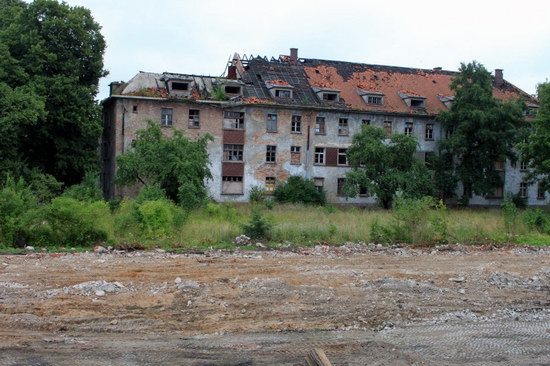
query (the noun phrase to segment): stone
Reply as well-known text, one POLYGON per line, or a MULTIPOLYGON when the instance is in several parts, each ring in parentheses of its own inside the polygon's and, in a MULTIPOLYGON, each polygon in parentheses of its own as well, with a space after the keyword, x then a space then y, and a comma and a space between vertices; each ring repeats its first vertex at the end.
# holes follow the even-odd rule
POLYGON ((174 282, 177 284, 181 283, 182 281, 183 280, 179 277, 177 277, 174 282))
POLYGON ((36 249, 32 246, 26 246, 25 249, 27 251, 32 252, 36 249))
POLYGON ((97 290, 96 292, 95 290, 95 295, 99 297, 102 297, 106 295, 106 292, 102 290, 97 290))
POLYGON ((110 324, 113 325, 117 325, 119 323, 117 319, 115 319, 111 321, 110 324))
POLYGON ((466 290, 465 292, 465 289, 459 289, 459 291, 457 291, 461 294, 465 294, 466 290))
POLYGON ((98 245, 97 244, 94 248, 94 253, 99 254, 103 254, 108 252, 108 251, 105 247, 98 245))
POLYGON ((462 276, 458 276, 460 277, 449 278, 449 281, 460 283, 465 281, 465 278, 462 276))
POLYGON ((254 244, 257 246, 255 247, 262 248, 266 248, 264 244, 263 246, 263 244, 258 242, 259 243, 254 244))

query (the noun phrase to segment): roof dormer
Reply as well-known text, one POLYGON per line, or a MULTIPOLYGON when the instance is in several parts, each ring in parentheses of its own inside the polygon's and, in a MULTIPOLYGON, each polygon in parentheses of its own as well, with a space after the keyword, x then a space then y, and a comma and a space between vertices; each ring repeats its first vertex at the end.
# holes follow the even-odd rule
POLYGON ((336 102, 340 101, 340 90, 336 89, 326 88, 312 87, 313 91, 317 94, 318 98, 322 101, 336 102))
POLYGON ((452 106, 454 100, 454 96, 450 96, 438 95, 439 100, 444 104, 447 109, 450 109, 452 106))
POLYGON ((168 79, 167 82, 169 94, 173 96, 180 97, 190 96, 193 85, 193 78, 179 78, 177 79, 168 79))
POLYGON ((384 103, 384 93, 372 91, 362 90, 364 89, 358 89, 358 93, 367 104, 372 105, 383 105, 384 103))
POLYGON ((401 91, 399 95, 403 100, 410 108, 419 109, 425 109, 426 105, 425 106, 426 98, 426 97, 419 95, 418 95, 414 93, 401 91))
POLYGON ((270 93, 272 97, 289 99, 293 99, 293 91, 294 87, 284 80, 280 80, 276 79, 278 80, 273 80, 265 81, 265 84, 270 93))

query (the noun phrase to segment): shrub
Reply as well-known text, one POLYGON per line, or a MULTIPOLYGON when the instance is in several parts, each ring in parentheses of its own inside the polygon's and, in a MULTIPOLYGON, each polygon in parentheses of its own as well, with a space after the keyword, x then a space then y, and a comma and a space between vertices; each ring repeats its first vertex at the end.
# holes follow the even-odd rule
POLYGON ((524 214, 523 219, 526 224, 530 230, 536 230, 541 233, 546 233, 550 234, 550 216, 541 209, 537 208, 535 209, 527 209, 524 214))
POLYGON ((517 219, 518 214, 518 210, 514 202, 512 195, 507 195, 503 202, 501 206, 503 215, 505 230, 509 237, 515 236, 515 230, 517 219))
POLYGON ((150 239, 167 237, 170 234, 173 228, 175 221, 172 204, 166 200, 154 200, 152 201, 146 201, 140 204, 137 208, 140 224, 141 222, 142 230, 146 237, 150 239))
POLYGON ((232 222, 237 221, 239 215, 237 211, 234 206, 230 203, 226 203, 222 204, 212 202, 208 202, 205 207, 204 211, 206 215, 210 217, 221 218, 227 221, 232 222))
POLYGON ((0 191, 0 242, 7 245, 11 245, 20 240, 21 232, 23 225, 20 218, 28 211, 36 207, 36 199, 23 179, 15 180, 8 176, 4 185, 0 191))
POLYGON ((265 199, 265 193, 266 193, 264 188, 260 186, 252 186, 250 192, 250 202, 256 203, 260 203, 264 201, 265 199))
POLYGON ((153 184, 151 185, 145 186, 141 188, 137 197, 136 198, 135 203, 140 204, 146 201, 151 201, 167 199, 165 190, 161 188, 158 184, 153 184))
POLYGON ((99 180, 97 174, 89 172, 84 176, 84 180, 80 183, 67 188, 63 194, 63 196, 75 199, 81 201, 98 201, 103 199, 102 192, 99 185, 99 180))
POLYGON ((325 194, 323 191, 319 191, 312 180, 305 179, 299 176, 290 176, 287 181, 279 185, 275 188, 273 196, 276 201, 282 203, 294 203, 317 204, 324 204, 326 200, 325 194))
POLYGON ((251 238, 256 239, 267 238, 272 227, 272 224, 265 218, 263 216, 261 212, 258 208, 253 208, 250 219, 248 223, 242 225, 243 230, 245 235, 251 238))

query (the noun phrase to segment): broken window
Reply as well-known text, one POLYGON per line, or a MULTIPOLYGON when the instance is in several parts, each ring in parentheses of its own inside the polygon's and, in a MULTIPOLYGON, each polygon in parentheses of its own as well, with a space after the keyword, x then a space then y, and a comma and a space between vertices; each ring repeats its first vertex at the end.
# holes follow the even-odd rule
POLYGON ((276 183, 276 178, 274 177, 266 177, 265 180, 265 190, 266 194, 272 194, 275 189, 276 183))
POLYGON ((316 147, 315 149, 314 156, 314 163, 320 165, 324 165, 325 163, 325 148, 320 147, 316 147))
POLYGON ((171 108, 162 108, 161 111, 161 126, 172 126, 172 119, 173 109, 171 108))
POLYGON ((505 166, 505 162, 503 160, 499 160, 494 163, 494 167, 495 171, 504 171, 505 166))
POLYGON ((454 129, 455 128, 451 127, 447 129, 446 130, 446 138, 450 138, 453 134, 454 133, 454 129))
POLYGON ((172 90, 176 90, 185 91, 189 90, 189 83, 179 82, 172 82, 171 87, 172 85, 172 90))
POLYGON ((376 96, 368 95, 366 98, 366 102, 369 104, 376 104, 380 105, 383 104, 383 97, 381 96, 376 96))
POLYGON ((546 192, 545 193, 544 185, 541 183, 539 183, 537 189, 537 199, 541 199, 544 200, 546 192))
POLYGON ((299 115, 294 115, 292 116, 291 125, 291 132, 294 133, 301 133, 301 121, 302 117, 299 115))
POLYGON ((137 113, 138 111, 138 106, 137 105, 133 105, 133 110, 132 108, 133 113, 137 113))
POLYGON ((243 145, 237 144, 224 144, 223 147, 223 160, 226 161, 243 161, 243 145))
POLYGON ((316 188, 319 192, 322 192, 324 187, 324 178, 319 177, 315 177, 314 180, 314 184, 316 188))
POLYGON ((412 136, 413 134, 413 122, 406 122, 405 125, 404 134, 408 136, 412 136))
POLYGON ((200 111, 195 109, 190 109, 189 112, 189 128, 200 128, 200 111))
POLYGON ((291 164, 297 165, 301 164, 301 147, 299 146, 291 146, 291 164))
POLYGON ((359 185, 359 196, 368 196, 368 191, 367 187, 363 186, 364 185, 359 185))
POLYGON ((342 136, 346 136, 349 135, 348 118, 341 118, 339 119, 338 128, 338 135, 342 136))
POLYGON ((325 130, 325 117, 321 117, 319 115, 316 119, 315 134, 319 135, 323 135, 326 133, 325 130))
POLYGON ((228 111, 224 111, 224 116, 223 127, 227 129, 244 129, 244 112, 228 111))
POLYGON ((423 108, 425 107, 425 103, 424 99, 417 99, 411 98, 410 101, 410 106, 413 108, 423 108))
POLYGON ((292 94, 291 90, 277 89, 275 91, 275 97, 284 98, 292 98, 292 94))
POLYGON ((526 171, 528 169, 528 165, 526 161, 520 161, 520 170, 522 171, 526 171))
POLYGON ((362 119, 362 125, 369 125, 371 124, 371 120, 369 119, 362 119))
POLYGON ((345 189, 345 178, 338 178, 337 181, 337 195, 340 196, 346 196, 345 189))
POLYGON ((241 87, 239 86, 225 86, 225 93, 230 94, 240 94, 241 90, 241 87))
POLYGON ((434 125, 431 123, 427 123, 425 129, 425 139, 428 140, 433 140, 433 131, 434 125))
POLYGON ((347 155, 347 149, 341 148, 342 149, 338 149, 338 158, 337 156, 338 165, 345 166, 350 165, 348 164, 347 155))
POLYGON ((322 93, 322 99, 326 101, 337 101, 338 99, 338 93, 329 93, 326 92, 322 93))
POLYGON ((266 130, 268 132, 277 132, 277 114, 269 113, 268 115, 267 113, 266 130))
POLYGON ((222 194, 231 194, 242 195, 243 193, 243 177, 237 176, 223 176, 222 179, 222 194))
POLYGON ((391 136, 392 132, 392 121, 384 121, 383 127, 384 125, 384 131, 387 138, 389 138, 391 136))
POLYGON ((522 198, 527 198, 528 196, 528 184, 525 182, 521 182, 520 185, 519 192, 519 196, 522 198))
POLYGON ((266 150, 266 162, 273 163, 277 162, 276 161, 276 146, 274 145, 267 145, 266 150))

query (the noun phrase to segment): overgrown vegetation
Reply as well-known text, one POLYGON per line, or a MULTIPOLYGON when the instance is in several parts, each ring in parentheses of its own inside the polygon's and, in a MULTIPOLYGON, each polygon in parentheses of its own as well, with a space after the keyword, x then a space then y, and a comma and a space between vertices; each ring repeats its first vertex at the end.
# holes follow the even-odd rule
POLYGON ((291 176, 285 182, 277 184, 273 194, 275 201, 281 203, 295 203, 314 204, 321 205, 325 204, 326 200, 324 191, 318 190, 313 181, 314 180, 305 179, 299 176, 291 176))

